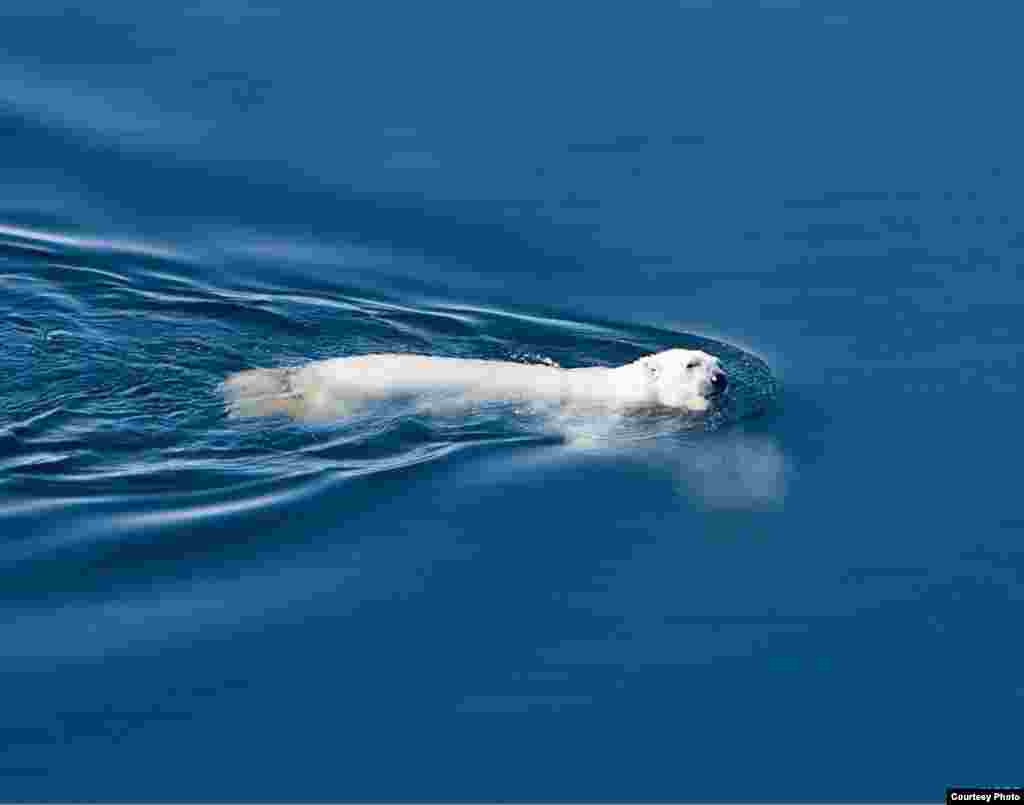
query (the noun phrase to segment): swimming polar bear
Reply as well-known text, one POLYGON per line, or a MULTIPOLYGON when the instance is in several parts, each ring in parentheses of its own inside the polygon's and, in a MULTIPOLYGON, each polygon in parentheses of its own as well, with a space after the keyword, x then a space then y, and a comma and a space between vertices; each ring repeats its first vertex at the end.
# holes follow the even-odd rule
POLYGON ((693 412, 706 411, 712 398, 725 390, 728 381, 718 358, 701 351, 670 349, 615 368, 597 367, 566 369, 551 365, 402 354, 378 354, 322 360, 295 368, 246 370, 229 376, 221 386, 231 417, 245 417, 284 414, 303 419, 325 419, 352 411, 354 405, 374 400, 441 393, 469 402, 510 400, 520 402, 538 401, 621 409, 667 408, 693 412))

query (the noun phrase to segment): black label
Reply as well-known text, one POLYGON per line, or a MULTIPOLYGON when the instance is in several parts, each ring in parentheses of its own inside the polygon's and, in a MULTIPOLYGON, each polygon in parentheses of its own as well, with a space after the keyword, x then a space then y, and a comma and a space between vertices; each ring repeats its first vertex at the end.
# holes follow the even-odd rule
POLYGON ((997 805, 1001 803, 1018 803, 1024 805, 1024 787, 951 787, 946 789, 946 795, 945 799, 946 805, 970 805, 980 803, 991 805, 997 805))

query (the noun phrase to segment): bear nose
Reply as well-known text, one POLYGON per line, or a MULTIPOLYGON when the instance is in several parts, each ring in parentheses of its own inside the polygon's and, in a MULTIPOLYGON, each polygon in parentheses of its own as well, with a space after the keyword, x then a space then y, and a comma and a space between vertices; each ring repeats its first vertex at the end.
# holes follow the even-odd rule
POLYGON ((714 373, 711 379, 712 388, 717 392, 724 391, 728 384, 728 380, 724 372, 718 372, 714 373))

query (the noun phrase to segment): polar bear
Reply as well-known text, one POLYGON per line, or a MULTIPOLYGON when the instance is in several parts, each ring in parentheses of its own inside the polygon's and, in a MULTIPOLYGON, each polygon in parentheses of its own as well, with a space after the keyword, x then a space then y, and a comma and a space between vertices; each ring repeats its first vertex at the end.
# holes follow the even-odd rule
POLYGON ((718 358, 699 350, 669 349, 618 367, 594 367, 565 369, 552 365, 400 354, 374 354, 317 361, 301 367, 247 370, 230 375, 221 386, 231 417, 245 417, 284 414, 303 419, 326 419, 352 411, 353 407, 372 400, 438 394, 468 402, 496 401, 549 402, 624 410, 662 408, 699 412, 707 410, 713 398, 725 391, 728 381, 718 358))

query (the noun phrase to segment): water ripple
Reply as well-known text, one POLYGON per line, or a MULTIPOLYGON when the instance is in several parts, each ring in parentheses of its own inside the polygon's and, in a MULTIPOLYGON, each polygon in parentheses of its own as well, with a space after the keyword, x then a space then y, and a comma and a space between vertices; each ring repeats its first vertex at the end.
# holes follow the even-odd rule
MULTIPOLYGON (((40 563, 94 562, 112 548, 125 562, 142 533, 151 552, 161 553, 160 533, 173 527, 216 532, 216 522, 293 508, 297 501, 368 478, 451 459, 464 450, 500 450, 526 444, 642 449, 648 456, 678 454, 679 440, 754 416, 770 407, 776 393, 774 380, 761 360, 726 344, 680 332, 560 318, 557 314, 408 298, 341 286, 216 284, 196 278, 194 258, 153 245, 16 225, 0 225, 0 337, 5 345, 0 369, 7 391, 0 403, 0 519, 10 526, 0 544, 0 565, 9 569, 40 563), (295 364, 313 359, 378 351, 412 351, 443 355, 543 362, 565 366, 620 364, 669 346, 705 349, 721 356, 734 382, 727 402, 708 417, 583 417, 540 407, 485 405, 455 413, 441 405, 386 403, 341 422, 312 426, 283 421, 227 420, 216 386, 231 372, 258 366, 295 364)), ((702 470, 681 473, 691 487, 707 487, 724 496, 721 467, 702 470)))

